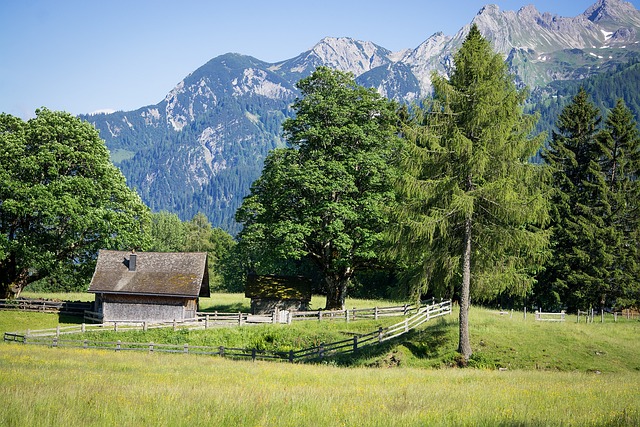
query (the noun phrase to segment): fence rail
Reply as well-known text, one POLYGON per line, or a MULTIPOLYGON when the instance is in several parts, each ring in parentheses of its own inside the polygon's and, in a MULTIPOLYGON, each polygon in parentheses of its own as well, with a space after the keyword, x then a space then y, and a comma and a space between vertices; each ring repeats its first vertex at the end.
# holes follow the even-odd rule
MULTIPOLYGON (((68 334, 84 333, 90 331, 98 331, 111 330, 115 331, 136 330, 148 331, 148 329, 165 328, 198 330, 221 326, 236 326, 272 323, 286 323, 290 324, 294 321, 309 320, 327 321, 332 320, 352 321, 366 319, 376 319, 388 316, 399 316, 417 313, 427 308, 428 302, 416 305, 406 305, 390 307, 327 311, 289 311, 274 312, 270 315, 256 315, 240 312, 233 313, 213 312, 197 312, 195 319, 183 320, 176 320, 161 322, 154 322, 142 320, 118 320, 99 323, 87 323, 34 331, 27 330, 25 334, 34 337, 58 336, 68 334)), ((92 312, 85 312, 85 320, 91 321, 91 318, 87 319, 86 313, 96 314, 92 312)), ((431 299, 431 305, 435 305, 435 300, 431 299)))
POLYGON ((566 312, 562 311, 558 313, 550 312, 546 312, 536 311, 535 314, 535 320, 540 321, 565 321, 566 316, 566 312))
POLYGON ((76 302, 27 299, 17 298, 19 299, 0 299, 0 309, 7 310, 14 310, 39 312, 62 313, 69 314, 84 315, 84 312, 91 309, 93 304, 89 302, 74 301, 76 302))
MULTIPOLYGON (((103 342, 91 340, 73 340, 60 338, 64 333, 74 327, 60 327, 48 330, 29 332, 23 334, 5 332, 4 341, 21 343, 29 345, 46 345, 52 347, 86 348, 121 351, 139 351, 192 354, 211 355, 241 359, 281 360, 291 362, 316 360, 340 354, 354 353, 364 347, 383 342, 395 338, 416 328, 428 320, 451 313, 451 301, 449 300, 416 309, 416 314, 394 325, 365 334, 356 335, 351 338, 331 343, 323 343, 317 346, 295 351, 269 351, 255 348, 251 349, 205 346, 193 346, 186 344, 176 345, 172 344, 142 343, 123 342, 119 340, 115 342, 103 342)), ((104 325, 82 325, 87 330, 100 328, 104 325)))

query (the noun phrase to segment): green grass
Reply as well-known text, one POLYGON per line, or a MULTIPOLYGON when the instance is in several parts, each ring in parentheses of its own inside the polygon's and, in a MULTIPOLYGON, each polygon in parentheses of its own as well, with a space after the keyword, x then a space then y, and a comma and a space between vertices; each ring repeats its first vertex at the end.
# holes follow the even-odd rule
POLYGON ((640 373, 602 374, 564 372, 460 370, 342 368, 331 366, 260 362, 241 362, 209 357, 62 349, 5 344, 0 344, 0 394, 4 403, 0 415, 0 426, 83 426, 132 425, 210 426, 413 426, 436 425, 497 426, 609 426, 639 425, 640 421, 640 373))
MULTIPOLYGON (((576 316, 567 316, 566 322, 539 322, 530 314, 525 322, 522 313, 515 313, 513 317, 499 315, 498 311, 472 307, 470 314, 470 332, 473 355, 470 363, 472 367, 492 369, 544 370, 559 371, 610 372, 640 371, 640 321, 620 319, 616 324, 611 316, 603 323, 576 323, 576 316)), ((368 357, 362 357, 354 362, 358 365, 373 364, 383 366, 391 364, 411 367, 434 368, 450 367, 458 364, 456 349, 458 342, 458 314, 455 309, 453 315, 441 318, 427 325, 422 329, 404 336, 385 348, 377 349, 368 357)))
MULTIPOLYGON (((3 403, 0 425, 13 426, 58 425, 113 425, 330 426, 411 426, 434 425, 505 426, 617 426, 640 425, 640 321, 577 324, 572 316, 562 323, 536 322, 531 314, 525 322, 521 313, 502 317, 495 311, 472 307, 470 320, 473 357, 469 369, 457 369, 457 314, 433 320, 419 330, 382 345, 368 348, 354 356, 331 359, 320 365, 261 362, 232 361, 216 357, 52 348, 0 343, 0 393, 3 403)), ((282 349, 297 348, 375 329, 398 319, 347 322, 343 320, 298 322, 291 325, 270 325, 189 331, 156 330, 100 335, 107 339, 114 339, 282 349)), ((0 311, 0 331, 55 327, 60 321, 74 322, 51 314, 0 311)), ((215 295, 208 302, 209 309, 223 311, 221 307, 245 307, 244 295, 215 295)), ((349 301, 348 306, 364 307, 366 303, 349 301)), ((376 300, 368 306, 389 305, 376 300)))

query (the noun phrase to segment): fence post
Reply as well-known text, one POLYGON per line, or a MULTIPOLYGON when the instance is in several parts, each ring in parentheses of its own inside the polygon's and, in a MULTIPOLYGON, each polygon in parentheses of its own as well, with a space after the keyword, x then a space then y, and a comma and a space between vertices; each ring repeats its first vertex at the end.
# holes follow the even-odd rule
POLYGON ((81 332, 84 333, 85 333, 85 327, 86 329, 85 323, 82 323, 81 328, 81 332))
POLYGON ((116 351, 119 351, 121 348, 121 340, 117 340, 116 347, 116 351))
POLYGON ((325 349, 324 347, 324 343, 321 343, 319 347, 318 353, 320 358, 323 358, 324 356, 325 349))
POLYGON ((290 350, 289 352, 288 361, 291 363, 295 362, 294 361, 294 354, 293 350, 290 350))
POLYGON ((378 342, 380 343, 382 342, 383 334, 383 328, 381 327, 379 327, 378 332, 378 342))
POLYGON ((148 327, 147 325, 147 321, 144 321, 143 324, 143 331, 146 332, 147 332, 148 327))
POLYGON ((404 304, 403 312, 403 316, 406 316, 407 314, 407 309, 408 305, 406 304, 404 304))
POLYGON ((239 326, 242 326, 243 323, 242 312, 239 312, 238 315, 238 320, 239 326))
POLYGON ((188 353, 188 349, 189 347, 188 343, 185 343, 184 346, 184 353, 188 353))
POLYGON ((614 323, 617 322, 617 312, 614 311, 614 323))
POLYGON ((176 320, 174 317, 173 322, 173 331, 176 331, 177 329, 176 320))
POLYGON ((114 321, 114 332, 118 332, 118 326, 117 322, 114 321))
POLYGON ((252 360, 254 363, 256 359, 256 355, 257 351, 256 348, 253 348, 252 351, 252 356, 251 354, 252 360))
POLYGON ((57 325, 56 328, 56 337, 59 337, 60 335, 60 325, 57 325))
POLYGON ((58 337, 54 337, 52 342, 52 346, 55 347, 59 346, 58 345, 58 337))
POLYGON ((322 313, 319 309, 318 314, 318 320, 321 321, 322 319, 322 313))
POLYGON ((88 341, 86 338, 83 342, 83 348, 86 349, 88 348, 88 341))
POLYGON ((408 318, 405 318, 404 322, 404 326, 405 332, 408 332, 409 331, 408 324, 408 318))
POLYGON ((149 352, 152 352, 150 353, 154 352, 154 344, 155 343, 151 342, 149 344, 149 352))
POLYGON ((358 336, 354 336, 353 339, 353 352, 355 353, 357 351, 358 347, 358 336))
POLYGON ((205 329, 208 329, 209 325, 209 314, 206 314, 205 319, 205 329))
POLYGON ((526 322, 527 316, 527 308, 525 305, 524 310, 524 319, 526 322))
POLYGON ((378 320, 378 307, 376 307, 378 306, 374 307, 374 320, 378 320))
POLYGON ((290 325, 292 324, 293 313, 294 312, 290 310, 287 314, 287 324, 290 325))
POLYGON ((220 346, 219 349, 219 353, 221 357, 224 357, 225 355, 225 350, 224 346, 220 346))
POLYGON ((350 321, 349 311, 347 308, 345 311, 346 322, 349 323, 350 321))

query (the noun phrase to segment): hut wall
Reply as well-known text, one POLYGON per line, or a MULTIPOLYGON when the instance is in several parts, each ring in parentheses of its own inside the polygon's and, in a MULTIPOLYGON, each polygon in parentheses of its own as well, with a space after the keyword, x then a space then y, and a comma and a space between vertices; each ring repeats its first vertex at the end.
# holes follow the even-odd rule
POLYGON ((251 310, 252 314, 272 314, 277 308, 280 312, 284 310, 291 311, 300 311, 309 309, 309 301, 297 299, 283 300, 271 298, 254 298, 251 299, 251 310))
POLYGON ((186 318, 193 318, 196 313, 192 310, 187 310, 187 306, 192 307, 195 303, 195 299, 173 297, 153 296, 119 295, 103 294, 102 299, 103 322, 118 320, 143 321, 164 321, 183 320, 186 318))

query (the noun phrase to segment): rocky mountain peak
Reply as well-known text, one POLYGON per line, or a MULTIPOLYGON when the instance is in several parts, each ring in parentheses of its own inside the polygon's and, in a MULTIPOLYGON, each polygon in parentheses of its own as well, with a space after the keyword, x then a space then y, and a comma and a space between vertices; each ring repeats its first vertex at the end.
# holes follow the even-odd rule
POLYGON ((603 26, 610 30, 617 30, 620 24, 628 26, 636 26, 640 24, 640 12, 630 3, 623 0, 598 0, 583 13, 583 16, 590 21, 603 26))
POLYGON ((317 57, 322 63, 334 68, 352 72, 357 76, 362 74, 378 66, 386 64, 390 62, 390 51, 367 41, 361 41, 345 37, 325 37, 311 49, 311 53, 317 57))
POLYGON ((502 11, 496 4, 483 7, 472 21, 452 37, 439 32, 432 35, 416 48, 392 52, 371 42, 345 37, 325 37, 308 50, 293 58, 274 63, 268 63, 240 54, 227 54, 214 58, 188 76, 158 103, 135 111, 87 116, 87 120, 95 124, 129 183, 138 189, 144 201, 154 210, 165 209, 179 213, 182 219, 188 219, 198 212, 205 212, 213 224, 234 230, 234 212, 262 168, 262 162, 270 149, 283 145, 281 123, 292 114, 290 107, 298 93, 294 83, 311 74, 319 65, 354 73, 359 84, 377 89, 384 96, 403 102, 418 102, 431 93, 431 79, 434 71, 447 76, 453 68, 453 57, 464 41, 473 22, 480 31, 505 58, 520 83, 534 89, 554 80, 581 79, 638 57, 640 50, 640 13, 632 4, 622 0, 598 0, 595 4, 577 17, 564 17, 539 11, 531 4, 516 11, 502 11))

